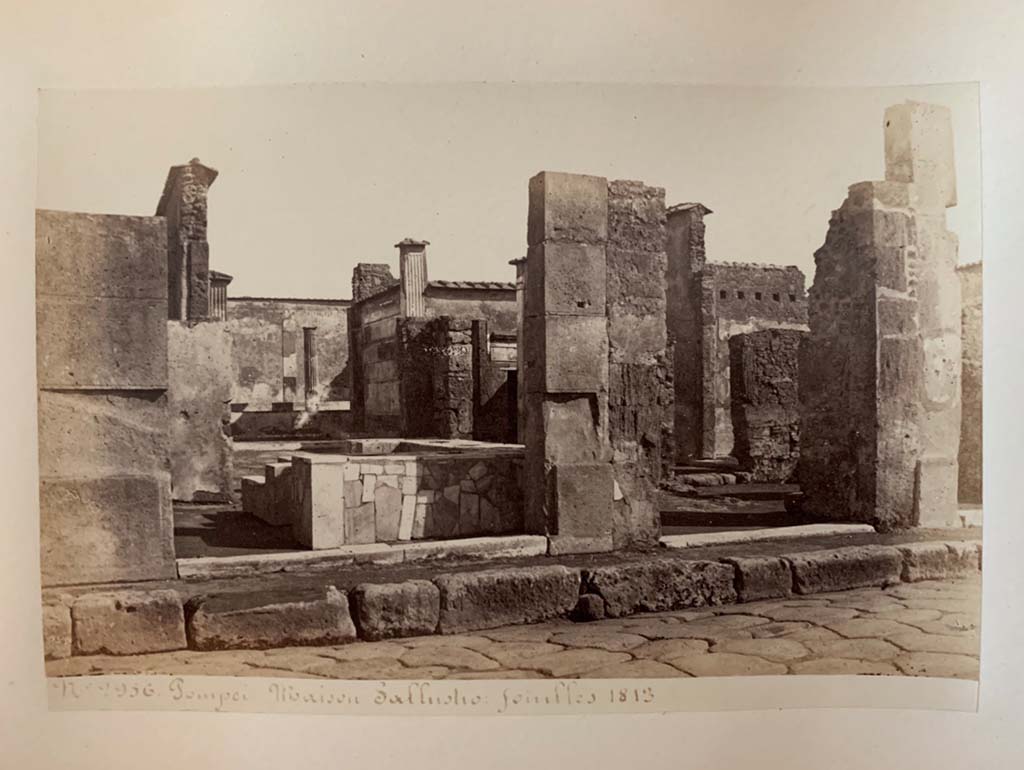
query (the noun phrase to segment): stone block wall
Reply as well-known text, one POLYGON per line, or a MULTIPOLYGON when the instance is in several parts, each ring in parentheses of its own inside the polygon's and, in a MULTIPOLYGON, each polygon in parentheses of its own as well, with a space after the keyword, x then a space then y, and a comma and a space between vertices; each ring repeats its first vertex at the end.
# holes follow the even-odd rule
POLYGON ((304 455, 295 456, 292 477, 296 490, 295 533, 300 542, 315 549, 374 543, 521 533, 523 529, 522 484, 522 453, 507 450, 467 452, 452 454, 354 456, 344 457, 304 455))
POLYGON ((962 358, 961 381, 962 406, 959 457, 958 497, 961 502, 981 504, 982 500, 982 381, 983 337, 982 314, 982 262, 961 266, 958 270, 962 299, 962 358))
POLYGON ((40 538, 43 585, 159 579, 175 576, 168 453, 167 366, 167 224, 163 218, 111 216, 51 211, 36 211, 37 369, 39 392, 40 538))
POLYGON ((394 286, 351 306, 348 312, 351 397, 354 429, 374 435, 398 435, 402 434, 401 383, 398 367, 399 347, 397 324, 401 314, 399 286, 394 286))
POLYGON ((232 391, 232 338, 224 322, 212 321, 185 323, 177 321, 167 321, 169 378, 168 397, 170 431, 169 438, 172 495, 175 500, 196 501, 226 501, 232 498, 232 443, 229 433, 232 391))
POLYGON ((801 455, 798 473, 806 509, 818 517, 867 522, 885 530, 914 525, 915 466, 920 455, 921 390, 924 353, 918 330, 918 301, 912 290, 907 269, 908 253, 915 248, 908 187, 894 182, 867 182, 853 185, 843 206, 833 213, 825 243, 815 254, 816 274, 810 297, 810 332, 800 357, 801 455))
POLYGON ((760 482, 788 482, 799 460, 799 422, 798 371, 799 349, 804 332, 784 329, 771 329, 732 336, 729 340, 732 424, 735 438, 734 454, 743 469, 751 473, 753 480, 760 482))

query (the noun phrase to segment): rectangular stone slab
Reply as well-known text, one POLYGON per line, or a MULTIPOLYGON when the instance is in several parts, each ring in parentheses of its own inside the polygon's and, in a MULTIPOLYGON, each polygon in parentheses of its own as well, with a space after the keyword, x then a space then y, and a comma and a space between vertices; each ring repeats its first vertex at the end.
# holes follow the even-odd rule
POLYGON ((433 581, 440 591, 440 610, 439 633, 452 634, 513 624, 534 622, 567 614, 575 607, 579 595, 580 575, 578 570, 562 566, 540 566, 489 570, 442 575, 433 581))
POLYGON ((902 557, 899 549, 888 546, 855 546, 844 548, 808 552, 782 556, 792 567, 795 593, 804 594, 838 591, 861 587, 890 585, 901 581, 902 557))
POLYGON ((189 647, 199 650, 236 649, 265 649, 274 647, 332 645, 353 641, 356 637, 356 630, 350 615, 348 597, 331 585, 321 589, 298 591, 266 591, 197 598, 190 601, 186 609, 189 647))
POLYGON ((186 645, 184 617, 181 599, 176 592, 168 590, 126 591, 84 595, 76 600, 71 609, 74 650, 77 655, 109 654, 114 655, 130 655, 184 649, 186 645))
POLYGON ((653 612, 693 607, 734 603, 736 599, 734 580, 735 571, 733 565, 716 562, 663 558, 654 558, 643 561, 586 570, 583 577, 587 592, 598 594, 604 598, 607 616, 618 617, 642 611, 653 612))
POLYGON ((440 591, 432 582, 421 580, 410 580, 399 583, 378 584, 370 583, 358 585, 350 594, 360 638, 366 640, 379 640, 391 638, 433 634, 439 622, 440 604, 440 591))

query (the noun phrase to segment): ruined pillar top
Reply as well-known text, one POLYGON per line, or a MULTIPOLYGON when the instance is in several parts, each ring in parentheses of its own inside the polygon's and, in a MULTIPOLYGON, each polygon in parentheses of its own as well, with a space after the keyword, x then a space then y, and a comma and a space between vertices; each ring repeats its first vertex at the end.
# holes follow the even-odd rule
POLYGON ((884 133, 885 139, 886 181, 914 183, 917 203, 925 208, 948 208, 957 204, 952 121, 949 108, 938 105, 908 101, 889 107, 885 113, 884 133))
POLYGON ((167 214, 168 207, 181 183, 188 177, 193 181, 207 188, 213 183, 219 174, 217 170, 203 164, 198 158, 194 157, 187 164, 172 166, 169 170, 164 189, 158 204, 156 215, 163 216, 167 214))
POLYGON ((673 205, 666 208, 666 216, 671 217, 680 213, 694 214, 699 218, 714 212, 703 204, 698 202, 686 202, 673 205))

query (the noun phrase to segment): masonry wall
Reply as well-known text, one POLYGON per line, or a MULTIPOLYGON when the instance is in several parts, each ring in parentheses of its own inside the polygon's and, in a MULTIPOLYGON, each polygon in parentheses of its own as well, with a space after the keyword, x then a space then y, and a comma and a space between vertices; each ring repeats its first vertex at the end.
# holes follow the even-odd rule
POLYGON ((982 452, 982 371, 983 347, 982 306, 982 262, 963 266, 958 269, 962 298, 962 358, 961 381, 962 405, 959 457, 958 497, 961 502, 981 504, 983 475, 982 452))
POLYGON ((40 544, 43 585, 173 578, 175 573, 168 451, 167 372, 167 222, 161 217, 108 216, 41 210, 36 213, 37 367, 39 393, 40 544))
POLYGON ((226 501, 232 498, 232 444, 230 433, 232 386, 232 340, 225 323, 217 320, 189 323, 171 320, 167 323, 168 341, 167 351, 169 375, 168 404, 170 439, 171 490, 173 499, 188 501, 226 501))
POLYGON ((399 319, 398 324, 398 351, 397 366, 400 378, 400 392, 403 435, 410 437, 426 437, 471 439, 473 435, 473 413, 474 401, 472 321, 443 316, 435 319, 399 319))
POLYGON ((734 439, 730 393, 730 360, 729 339, 735 335, 776 328, 807 331, 807 303, 804 288, 804 275, 798 268, 742 263, 721 263, 707 262, 701 275, 702 412, 701 449, 703 457, 724 457, 733 454, 734 439))
POLYGON ((760 482, 788 482, 795 471, 800 452, 799 433, 798 366, 800 344, 806 332, 783 329, 771 329, 732 336, 729 340, 732 424, 734 433, 734 455, 743 469, 751 473, 753 480, 760 482))
POLYGON ((399 288, 397 286, 352 306, 349 315, 349 333, 351 357, 351 389, 354 430, 375 435, 400 435, 402 426, 402 416, 398 362, 398 348, 397 323, 401 315, 399 288))
POLYGON ((518 332, 495 332, 487 321, 475 320, 472 322, 473 346, 473 439, 481 441, 490 441, 502 443, 516 443, 518 439, 518 390, 517 367, 518 332))
POLYGON ((660 532, 660 519, 655 497, 662 470, 662 438, 672 432, 672 368, 666 352, 666 249, 664 189, 633 181, 611 181, 608 185, 608 237, 606 249, 606 308, 608 347, 608 438, 612 453, 613 476, 619 491, 612 505, 612 538, 615 549, 637 544, 656 545, 660 532))

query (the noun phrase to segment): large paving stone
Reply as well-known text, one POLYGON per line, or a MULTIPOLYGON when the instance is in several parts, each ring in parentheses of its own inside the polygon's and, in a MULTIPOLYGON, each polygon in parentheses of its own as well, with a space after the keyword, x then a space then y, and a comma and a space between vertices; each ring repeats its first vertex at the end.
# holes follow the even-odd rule
POLYGON ((772 557, 749 557, 745 558, 724 558, 724 562, 732 565, 736 570, 736 585, 738 601, 745 602, 791 596, 792 589, 792 576, 789 564, 781 559, 772 557))
POLYGON ((872 661, 891 660, 901 653, 900 648, 882 639, 866 638, 846 639, 828 641, 808 641, 804 644, 819 657, 836 658, 846 658, 872 661))
POLYGON ((349 595, 353 605, 354 617, 360 638, 373 641, 390 638, 414 636, 434 633, 438 625, 440 610, 440 592, 433 583, 423 580, 411 580, 400 583, 382 584, 365 583, 357 586, 349 595))
POLYGON ((645 659, 627 661, 613 664, 587 672, 585 676, 589 679, 633 679, 656 678, 675 678, 688 676, 683 671, 665 663, 656 660, 645 659))
POLYGON ((787 673, 787 667, 783 664, 766 660, 758 657, 733 653, 723 652, 668 659, 667 662, 679 669, 693 676, 703 677, 712 676, 735 676, 778 675, 787 673))
POLYGON ((452 669, 487 670, 492 670, 500 668, 500 664, 495 660, 476 651, 456 646, 444 647, 422 647, 409 650, 401 656, 400 661, 404 664, 411 667, 442 666, 452 669))
POLYGON ((602 596, 605 601, 606 614, 610 617, 618 617, 640 611, 658 611, 733 603, 737 598, 734 582, 734 566, 716 562, 661 558, 656 558, 585 570, 584 581, 588 591, 602 596))
POLYGON ((50 604, 44 604, 42 608, 44 654, 45 660, 52 660, 70 657, 72 653, 72 625, 70 608, 62 603, 57 602, 50 604))
POLYGON ((796 641, 785 639, 749 639, 745 640, 724 640, 715 644, 713 649, 715 653, 735 653, 745 655, 751 655, 773 661, 784 662, 805 658, 809 656, 809 651, 806 646, 796 641))
POLYGON ((819 658, 812 660, 796 662, 792 664, 792 673, 807 675, 874 675, 885 674, 894 675, 900 673, 890 662, 861 660, 846 658, 819 658))
POLYGON ((609 651, 583 648, 585 649, 574 649, 538 656, 528 662, 524 662, 523 667, 537 670, 557 678, 573 677, 614 664, 622 663, 631 659, 627 653, 609 651))
POLYGON ((705 653, 709 650, 709 644, 705 640, 686 638, 682 639, 665 639, 650 641, 629 651, 636 658, 648 658, 660 660, 677 657, 681 657, 705 653))
POLYGON ((537 657, 561 651, 562 647, 558 645, 542 642, 494 642, 481 649, 488 657, 497 661, 503 666, 513 668, 521 668, 537 657))
POLYGON ((433 581, 440 591, 440 609, 439 630, 443 635, 515 624, 528 623, 568 614, 575 606, 578 600, 580 583, 580 571, 562 566, 538 566, 534 567, 508 568, 442 575, 433 581))
POLYGON ((902 560, 900 552, 895 548, 887 546, 855 546, 843 548, 808 552, 783 556, 792 566, 795 593, 809 594, 870 586, 884 586, 900 582, 902 560))
POLYGON ((146 591, 127 591, 84 595, 78 598, 71 607, 73 643, 75 655, 109 654, 114 655, 130 655, 186 648, 185 624, 182 602, 177 593, 167 590, 146 591))
POLYGON ((887 638, 891 643, 908 652, 923 652, 946 653, 975 656, 980 655, 980 641, 977 635, 967 635, 949 636, 920 632, 907 632, 909 633, 892 635, 887 638))
POLYGON ((568 647, 581 648, 586 647, 603 649, 615 652, 627 651, 646 643, 647 639, 640 635, 591 627, 583 627, 568 630, 564 632, 553 634, 550 638, 551 643, 568 647))
POLYGON ((911 631, 912 627, 892 620, 872 618, 854 618, 849 620, 828 624, 829 629, 848 639, 882 638, 897 634, 903 634, 911 631))
POLYGON ((920 676, 977 680, 979 675, 979 662, 977 658, 964 655, 926 652, 911 652, 896 658, 895 664, 903 673, 914 676, 920 676))
POLYGON ((355 627, 350 615, 348 598, 331 585, 323 589, 235 594, 196 598, 189 602, 188 633, 190 647, 200 650, 233 649, 262 649, 275 647, 341 644, 356 639, 355 627))

